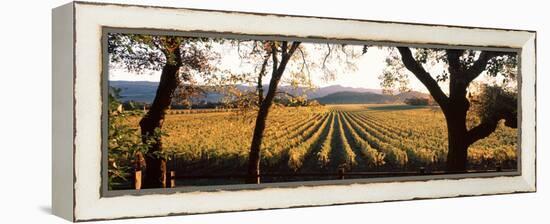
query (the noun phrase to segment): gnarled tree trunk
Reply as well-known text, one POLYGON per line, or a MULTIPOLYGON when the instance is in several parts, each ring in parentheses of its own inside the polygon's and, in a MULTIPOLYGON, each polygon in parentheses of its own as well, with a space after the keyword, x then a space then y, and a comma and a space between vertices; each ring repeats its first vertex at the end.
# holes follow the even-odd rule
MULTIPOLYGON (((466 121, 467 111, 469 110, 470 104, 466 97, 467 93, 467 88, 469 84, 465 74, 461 74, 456 68, 454 63, 450 63, 449 70, 450 74, 449 91, 448 105, 442 108, 446 119, 448 134, 447 171, 456 172, 465 171, 467 167, 467 150, 470 145, 466 139, 467 133, 466 121)), ((452 56, 448 56, 449 60, 457 60, 459 59, 452 56)), ((456 53, 454 56, 458 57, 459 53, 456 53)), ((453 54, 450 51, 448 54, 453 54)))
POLYGON ((460 171, 466 170, 467 162, 467 149, 469 145, 466 140, 466 135, 467 131, 465 122, 466 116, 456 112, 452 111, 445 113, 446 120, 448 133, 448 142, 447 167, 447 171, 455 172, 460 171))
POLYGON ((149 110, 141 120, 139 124, 141 129, 142 142, 150 145, 147 153, 145 156, 146 167, 142 186, 145 188, 166 188, 166 161, 162 154, 163 150, 161 136, 157 135, 158 131, 162 128, 162 124, 164 120, 166 111, 169 107, 171 103, 173 94, 179 83, 178 72, 181 66, 180 49, 176 48, 171 51, 166 51, 167 61, 166 65, 163 67, 158 88, 153 102, 149 110))

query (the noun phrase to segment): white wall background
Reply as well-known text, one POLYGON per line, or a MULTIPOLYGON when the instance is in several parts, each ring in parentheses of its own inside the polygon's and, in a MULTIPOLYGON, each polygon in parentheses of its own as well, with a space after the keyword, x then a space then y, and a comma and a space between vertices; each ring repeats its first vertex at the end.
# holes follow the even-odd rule
MULTIPOLYGON (((161 1, 125 0, 118 3, 143 4, 242 11, 379 20, 537 30, 538 97, 538 193, 382 203, 248 212, 244 212, 113 221, 108 223, 240 223, 353 223, 357 222, 422 223, 539 223, 550 218, 548 207, 550 203, 550 174, 549 139, 544 137, 549 130, 549 119, 543 115, 550 113, 545 95, 550 94, 548 73, 550 65, 545 63, 550 61, 550 32, 548 6, 542 1, 484 1, 476 0, 438 1, 356 1, 346 0, 328 1, 280 0, 276 1, 214 0, 192 1, 161 1)), ((0 207, 0 223, 63 223, 62 219, 51 215, 51 67, 51 8, 64 4, 66 0, 34 1, 20 1, 4 1, 0 9, 2 31, 0 35, 0 207)))

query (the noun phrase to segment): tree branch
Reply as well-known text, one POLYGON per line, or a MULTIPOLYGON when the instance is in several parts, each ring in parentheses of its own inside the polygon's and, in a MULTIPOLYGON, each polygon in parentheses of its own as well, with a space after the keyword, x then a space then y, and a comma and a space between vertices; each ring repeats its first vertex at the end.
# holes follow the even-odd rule
POLYGON ((294 54, 295 51, 301 43, 302 42, 296 41, 294 41, 291 46, 292 47, 288 50, 287 57, 291 58, 290 57, 294 54))
POLYGON ((362 55, 366 54, 368 50, 368 45, 363 45, 362 51, 362 55))
POLYGON ((492 56, 490 55, 492 54, 487 51, 482 51, 478 59, 467 71, 468 76, 466 81, 470 82, 472 81, 478 76, 486 69, 488 62, 492 56))
POLYGON ((509 111, 503 111, 498 113, 490 118, 483 121, 478 125, 467 132, 466 136, 466 140, 468 145, 472 144, 479 140, 487 137, 496 130, 497 127, 500 120, 505 119, 505 125, 512 128, 517 128, 517 114, 509 111))
POLYGON ((286 57, 287 53, 288 54, 287 50, 288 46, 288 42, 287 41, 283 41, 281 46, 282 58, 286 57))
POLYGON ((495 57, 510 54, 507 52, 500 52, 486 51, 482 51, 480 54, 479 58, 474 63, 466 72, 467 76, 467 81, 470 82, 472 81, 482 73, 486 68, 490 60, 495 57))
POLYGON ((498 120, 494 119, 491 119, 491 120, 483 122, 477 126, 469 130, 466 135, 466 144, 469 145, 479 140, 487 137, 496 130, 498 124, 498 120))
POLYGON ((281 74, 283 73, 286 66, 286 65, 292 56, 295 51, 301 43, 302 42, 294 41, 292 44, 289 50, 288 47, 288 42, 284 41, 282 47, 282 51, 283 49, 282 55, 281 62, 277 70, 277 74, 283 75, 281 74))
POLYGON ((462 72, 462 68, 460 62, 460 55, 461 57, 464 53, 464 50, 448 49, 450 50, 446 50, 447 59, 449 64, 449 72, 452 74, 461 74, 462 72))
POLYGON ((273 63, 272 70, 273 68, 272 74, 275 74, 278 68, 278 63, 277 52, 277 48, 275 42, 272 42, 271 47, 271 51, 273 63))
POLYGON ((330 48, 330 44, 327 43, 328 52, 327 53, 324 58, 323 62, 322 63, 322 68, 326 68, 326 62, 332 51, 331 46, 330 48))
POLYGON ((302 59, 302 69, 301 67, 300 72, 303 72, 304 67, 305 68, 307 72, 308 76, 310 76, 311 72, 310 73, 309 67, 307 63, 307 61, 305 57, 305 55, 302 49, 303 48, 298 48, 299 51, 301 55, 302 59))
POLYGON ((262 103, 263 99, 263 84, 262 80, 264 75, 265 77, 265 73, 268 62, 270 55, 268 52, 264 57, 263 64, 262 62, 260 73, 259 71, 257 82, 258 100, 258 105, 260 105, 262 103))
POLYGON ((407 47, 397 47, 401 55, 401 58, 406 68, 414 74, 425 86, 433 97, 437 102, 443 109, 447 108, 448 98, 445 94, 441 89, 438 84, 424 68, 414 58, 409 48, 407 47))
POLYGON ((161 41, 156 38, 155 38, 151 40, 151 42, 154 46, 155 47, 160 50, 160 51, 164 53, 164 50, 157 41, 161 41))

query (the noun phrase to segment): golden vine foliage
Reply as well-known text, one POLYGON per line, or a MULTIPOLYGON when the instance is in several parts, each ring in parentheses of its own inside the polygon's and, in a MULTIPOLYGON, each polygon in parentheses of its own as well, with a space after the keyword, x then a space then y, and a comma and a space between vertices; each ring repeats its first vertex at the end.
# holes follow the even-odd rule
MULTIPOLYGON (((435 107, 417 107, 405 105, 337 105, 333 106, 287 107, 274 107, 267 121, 267 127, 262 145, 262 165, 266 171, 289 171, 293 172, 335 169, 344 165, 348 170, 363 171, 395 171, 416 170, 420 167, 427 167, 433 170, 444 170, 447 150, 447 133, 444 115, 435 107)), ((246 120, 240 115, 228 110, 202 110, 198 109, 191 113, 187 110, 171 110, 164 124, 164 130, 168 136, 164 137, 164 146, 170 151, 176 153, 184 164, 202 164, 188 172, 197 173, 205 173, 215 171, 233 173, 245 170, 253 127, 254 116, 246 116, 246 120)), ((470 169, 494 169, 497 165, 505 167, 513 167, 516 162, 517 131, 501 123, 492 135, 470 146, 468 157, 470 169)), ((137 127, 140 116, 126 119, 127 125, 137 127)))

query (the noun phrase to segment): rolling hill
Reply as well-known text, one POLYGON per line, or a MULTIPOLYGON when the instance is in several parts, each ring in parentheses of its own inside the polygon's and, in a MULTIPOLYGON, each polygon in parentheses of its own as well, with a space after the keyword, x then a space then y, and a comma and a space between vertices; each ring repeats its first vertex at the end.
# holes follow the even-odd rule
POLYGON ((354 92, 344 91, 330 94, 319 98, 315 98, 319 103, 324 104, 361 104, 384 103, 396 103, 403 102, 406 98, 417 97, 428 98, 430 95, 414 91, 402 93, 395 95, 391 95, 381 94, 369 92, 354 92))
MULTIPOLYGON (((388 103, 403 102, 405 98, 416 97, 429 97, 428 94, 413 91, 394 95, 390 95, 382 94, 382 90, 376 89, 346 87, 339 85, 333 85, 322 87, 311 90, 307 90, 304 88, 295 88, 288 86, 281 86, 278 90, 295 95, 300 95, 305 92, 309 99, 314 99, 323 104, 348 104, 371 103, 388 103)), ((147 103, 152 103, 158 86, 158 82, 137 81, 110 81, 109 84, 112 87, 121 89, 121 101, 131 101, 147 103)), ((220 101, 222 95, 215 92, 209 92, 203 101, 216 103, 220 101)), ((253 90, 254 87, 242 85, 237 88, 242 90, 253 90)), ((268 88, 267 84, 264 89, 268 88)))

